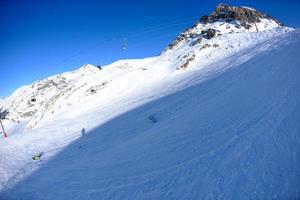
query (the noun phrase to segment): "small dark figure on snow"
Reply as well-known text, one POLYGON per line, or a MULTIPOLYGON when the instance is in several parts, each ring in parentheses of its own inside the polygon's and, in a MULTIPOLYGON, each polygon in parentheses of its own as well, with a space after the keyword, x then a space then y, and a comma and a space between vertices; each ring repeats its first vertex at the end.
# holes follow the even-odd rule
POLYGON ((149 120, 150 120, 154 123, 158 122, 157 121, 154 116, 151 115, 149 118, 149 120))
POLYGON ((33 160, 40 160, 43 154, 43 152, 42 152, 38 154, 37 154, 32 157, 33 160))
POLYGON ((81 133, 82 136, 84 136, 86 132, 85 128, 82 128, 81 133))

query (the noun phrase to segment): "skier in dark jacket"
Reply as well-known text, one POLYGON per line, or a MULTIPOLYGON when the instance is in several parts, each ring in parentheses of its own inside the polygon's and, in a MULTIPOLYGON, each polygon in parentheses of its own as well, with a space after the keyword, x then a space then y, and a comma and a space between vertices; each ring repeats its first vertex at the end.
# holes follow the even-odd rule
POLYGON ((85 128, 82 128, 81 133, 82 136, 84 136, 86 132, 85 128))

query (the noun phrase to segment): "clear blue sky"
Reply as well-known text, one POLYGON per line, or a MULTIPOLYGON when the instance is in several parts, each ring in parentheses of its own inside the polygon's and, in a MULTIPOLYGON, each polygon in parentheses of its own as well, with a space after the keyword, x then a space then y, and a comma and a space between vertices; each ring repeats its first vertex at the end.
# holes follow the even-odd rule
POLYGON ((91 1, 87 0, 77 1, 33 0, 0 0, 0 96, 8 96, 17 88, 25 84, 29 84, 36 80, 66 71, 75 69, 86 63, 97 64, 108 64, 114 61, 125 58, 140 58, 157 55, 167 45, 182 31, 193 24, 202 15, 211 13, 217 4, 222 2, 238 6, 242 5, 254 7, 273 16, 289 26, 300 27, 300 0, 226 0, 222 1, 208 0, 136 0, 111 0, 91 1), (127 38, 128 48, 125 52, 121 49, 123 38, 127 38))

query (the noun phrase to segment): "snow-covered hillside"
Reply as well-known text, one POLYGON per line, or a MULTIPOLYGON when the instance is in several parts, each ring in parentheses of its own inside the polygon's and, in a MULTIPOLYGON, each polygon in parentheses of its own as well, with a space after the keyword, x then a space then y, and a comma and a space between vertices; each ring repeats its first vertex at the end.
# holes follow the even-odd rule
POLYGON ((219 4, 210 16, 204 16, 192 27, 182 33, 165 49, 161 55, 157 57, 138 60, 122 60, 108 66, 104 66, 103 70, 91 65, 85 65, 73 72, 68 72, 47 78, 36 82, 31 85, 22 87, 3 102, 0 101, 0 105, 10 110, 9 120, 15 122, 26 122, 26 128, 30 130, 38 125, 40 121, 45 118, 51 118, 58 114, 62 113, 64 109, 68 110, 91 101, 112 101, 116 96, 131 95, 139 90, 144 90, 150 86, 153 87, 161 81, 166 81, 166 79, 172 79, 186 69, 191 70, 198 70, 210 64, 215 63, 244 49, 291 30, 290 28, 285 27, 275 19, 250 8, 238 7, 233 7, 222 4, 219 4), (231 13, 236 10, 236 14, 231 13))
POLYGON ((90 65, 86 65, 74 71, 56 75, 20 88, 11 96, 2 100, 0 104, 10 111, 8 119, 4 122, 9 138, 0 138, 0 199, 296 199, 300 197, 300 99, 300 50, 300 31, 285 27, 276 20, 251 8, 243 7, 232 7, 221 3, 211 15, 203 17, 192 27, 186 30, 157 57, 135 60, 122 60, 101 68, 90 65), (41 161, 33 161, 31 156, 43 152, 41 161), (84 127, 88 134, 82 135, 80 131, 84 127))

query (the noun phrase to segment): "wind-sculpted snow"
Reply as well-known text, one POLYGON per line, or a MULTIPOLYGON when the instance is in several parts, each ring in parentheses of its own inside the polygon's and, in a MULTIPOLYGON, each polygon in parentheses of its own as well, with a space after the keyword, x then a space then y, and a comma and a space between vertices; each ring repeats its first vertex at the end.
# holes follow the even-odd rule
MULTIPOLYGON (((2 187, 0 198, 9 200, 20 199, 191 199, 299 199, 300 195, 300 78, 300 30, 273 32, 268 36, 263 33, 244 33, 237 38, 241 40, 257 39, 240 48, 232 48, 228 54, 222 55, 237 37, 229 36, 221 43, 219 53, 210 52, 216 61, 197 62, 197 57, 205 55, 196 53, 195 58, 186 69, 180 69, 180 58, 172 57, 188 49, 188 45, 171 53, 167 53, 170 57, 156 57, 145 60, 121 61, 113 64, 98 73, 99 82, 90 85, 87 80, 94 76, 94 72, 84 77, 79 84, 75 84, 73 91, 78 90, 62 101, 66 104, 70 99, 74 100, 71 107, 62 107, 59 115, 47 116, 31 133, 22 134, 25 122, 18 124, 6 123, 11 135, 6 139, 0 139, 0 179, 2 187), (31 156, 44 151, 42 161, 32 161, 31 156), (81 94, 86 94, 89 88, 95 85, 95 93, 82 98, 81 94), (82 136, 80 131, 84 126, 88 133, 82 136), (87 81, 86 87, 81 85, 87 81), (151 115, 155 120, 149 120, 151 115)), ((208 44, 217 43, 218 39, 208 44)), ((58 109, 57 104, 52 107, 58 109)))

